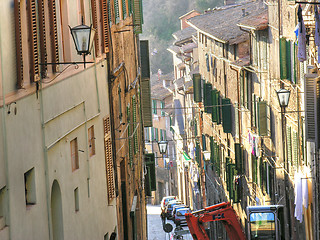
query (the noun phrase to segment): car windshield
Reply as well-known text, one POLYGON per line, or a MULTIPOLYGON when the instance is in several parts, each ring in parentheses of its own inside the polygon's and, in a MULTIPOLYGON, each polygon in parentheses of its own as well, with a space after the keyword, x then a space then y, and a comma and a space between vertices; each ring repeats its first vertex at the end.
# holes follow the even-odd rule
POLYGON ((264 212, 266 213, 251 213, 250 216, 250 223, 251 239, 267 239, 269 240, 276 239, 275 222, 275 218, 274 213, 268 212, 270 213, 264 212))
POLYGON ((182 210, 178 210, 178 214, 184 215, 189 212, 191 211, 188 209, 180 209, 182 210))

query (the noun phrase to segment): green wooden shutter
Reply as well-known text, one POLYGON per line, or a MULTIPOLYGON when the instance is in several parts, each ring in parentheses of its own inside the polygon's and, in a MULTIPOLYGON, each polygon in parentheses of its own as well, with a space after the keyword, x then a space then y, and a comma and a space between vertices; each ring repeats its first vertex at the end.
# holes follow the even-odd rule
POLYGON ((223 98, 222 101, 222 120, 223 129, 225 133, 232 133, 232 122, 231 105, 231 100, 228 98, 223 98))
POLYGON ((287 158, 288 163, 290 163, 292 167, 292 148, 291 127, 289 126, 288 125, 286 130, 287 132, 287 158))
POLYGON ((161 116, 165 116, 165 111, 163 110, 165 107, 165 102, 163 101, 160 102, 161 104, 160 103, 161 107, 161 116))
POLYGON ((202 151, 206 151, 207 150, 206 145, 206 137, 203 133, 202 136, 202 151))
POLYGON ((240 103, 243 107, 244 105, 244 101, 243 101, 245 93, 244 95, 244 70, 241 70, 240 73, 240 103))
POLYGON ((212 136, 210 138, 210 153, 211 151, 210 162, 212 164, 214 164, 214 140, 212 136))
POLYGON ((107 0, 107 4, 108 18, 109 25, 111 26, 112 22, 111 13, 111 0, 107 0))
POLYGON ((287 62, 286 51, 286 44, 287 46, 286 39, 284 38, 280 38, 279 43, 280 61, 280 78, 283 79, 287 79, 287 65, 286 60, 287 62))
POLYGON ((157 114, 157 100, 154 100, 153 98, 152 103, 153 114, 157 114))
POLYGON ((196 119, 195 121, 194 128, 194 132, 196 138, 198 135, 198 125, 196 119))
POLYGON ((206 62, 207 72, 210 72, 210 66, 209 59, 209 55, 207 54, 205 54, 206 62))
POLYGON ((196 144, 196 160, 199 165, 200 163, 200 146, 198 142, 196 144))
POLYGON ((114 0, 114 9, 115 19, 115 23, 119 23, 120 19, 119 6, 118 0, 114 0))
POLYGON ((154 127, 151 127, 151 141, 154 141, 155 139, 154 131, 154 127))
POLYGON ((162 128, 161 130, 160 128, 160 141, 164 141, 163 132, 162 128))
POLYGON ((212 84, 210 83, 205 83, 204 86, 204 95, 203 99, 204 105, 204 111, 207 113, 212 113, 212 96, 211 98, 212 84))
POLYGON ((293 76, 293 80, 296 85, 297 83, 297 63, 296 58, 297 60, 296 44, 293 44, 293 72, 294 70, 293 76))
POLYGON ((221 150, 218 142, 216 145, 216 156, 217 154, 216 161, 216 171, 219 177, 220 176, 220 172, 221 168, 220 170, 221 162, 221 155, 222 157, 221 150))
POLYGON ((140 49, 141 67, 141 78, 146 78, 150 79, 150 68, 149 51, 149 45, 148 40, 140 40, 140 49))
POLYGON ((193 82, 194 98, 194 102, 201 102, 202 100, 201 83, 201 75, 199 74, 193 74, 193 82))
POLYGON ((158 142, 159 141, 159 137, 158 128, 154 128, 155 132, 155 140, 158 142))
POLYGON ((235 130, 235 134, 238 138, 239 136, 239 132, 240 134, 239 127, 239 112, 238 105, 237 103, 234 109, 234 117, 235 121, 234 119, 235 130))
POLYGON ((258 101, 259 118, 258 117, 259 125, 259 135, 262 136, 268 136, 268 115, 267 110, 268 112, 268 106, 266 101, 260 101, 259 103, 258 101))
POLYGON ((155 158, 154 153, 150 153, 152 154, 145 154, 145 162, 147 169, 147 173, 149 174, 150 172, 150 185, 151 191, 156 191, 156 180, 155 163, 155 158))
POLYGON ((298 133, 295 131, 293 131, 293 145, 292 143, 293 147, 293 164, 296 168, 297 170, 299 165, 298 154, 298 133))
POLYGON ((133 142, 133 138, 131 137, 132 131, 132 127, 133 129, 131 122, 131 116, 130 105, 128 105, 127 108, 127 118, 128 126, 127 130, 128 134, 128 143, 129 157, 129 161, 131 166, 133 162, 133 148, 132 144, 133 142))
POLYGON ((287 79, 291 81, 292 80, 291 75, 291 41, 287 40, 289 41, 286 41, 286 63, 287 75, 287 79))
POLYGON ((133 118, 132 116, 133 122, 133 129, 134 133, 133 137, 134 145, 134 153, 135 155, 138 151, 138 129, 136 129, 138 125, 137 122, 137 107, 136 98, 134 95, 132 98, 132 102, 133 118))
POLYGON ((217 104, 217 124, 221 124, 222 114, 221 112, 222 108, 220 92, 219 90, 216 94, 217 104))
POLYGON ((212 103, 212 122, 216 122, 218 121, 217 116, 217 114, 218 110, 216 104, 217 106, 217 100, 216 95, 217 91, 218 90, 214 89, 211 91, 212 103))
POLYGON ((257 126, 257 117, 256 112, 257 114, 256 105, 256 95, 254 94, 252 94, 252 126, 255 127, 257 126))
POLYGON ((122 0, 122 10, 123 16, 122 16, 124 20, 127 16, 126 5, 126 0, 122 0))
POLYGON ((243 149, 240 143, 235 143, 234 147, 235 149, 235 160, 237 171, 240 173, 238 174, 243 174, 244 172, 243 165, 244 167, 243 162, 243 149))
POLYGON ((132 0, 128 0, 128 6, 129 16, 131 16, 132 12, 132 0))
POLYGON ((143 15, 142 4, 142 0, 133 0, 133 15, 134 31, 137 35, 138 34, 142 33, 143 15))
POLYGON ((165 142, 167 139, 166 130, 163 130, 163 135, 165 142))

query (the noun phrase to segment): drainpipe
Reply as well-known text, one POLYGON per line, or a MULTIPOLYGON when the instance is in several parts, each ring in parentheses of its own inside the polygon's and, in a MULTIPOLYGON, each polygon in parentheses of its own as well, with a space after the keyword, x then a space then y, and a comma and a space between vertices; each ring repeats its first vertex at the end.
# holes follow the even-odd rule
MULTIPOLYGON (((10 191, 9 166, 8 154, 7 141, 6 118, 5 103, 5 91, 3 81, 4 78, 3 73, 3 57, 2 52, 0 47, 0 55, 1 67, 0 65, 1 77, 0 82, 2 86, 2 126, 3 132, 2 136, 3 140, 3 154, 5 166, 5 171, 6 189, 5 189, 7 196, 7 205, 8 209, 6 218, 9 226, 9 240, 13 239, 12 238, 12 230, 10 212, 11 208, 10 207, 10 191)), ((0 30, 0 42, 2 42, 1 39, 1 27, 0 30)))
POLYGON ((42 86, 41 79, 36 83, 39 84, 39 93, 40 113, 41 127, 42 141, 43 153, 44 161, 44 165, 45 169, 44 169, 46 192, 46 199, 48 224, 49 238, 50 240, 53 239, 51 225, 52 227, 51 219, 50 202, 50 189, 49 178, 48 159, 48 148, 46 147, 45 138, 45 130, 44 113, 43 108, 44 110, 43 103, 43 90, 42 86))

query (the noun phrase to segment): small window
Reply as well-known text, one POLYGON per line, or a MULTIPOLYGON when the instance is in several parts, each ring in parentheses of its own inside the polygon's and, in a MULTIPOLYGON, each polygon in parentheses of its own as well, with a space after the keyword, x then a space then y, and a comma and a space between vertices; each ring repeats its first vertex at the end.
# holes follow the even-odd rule
POLYGON ((78 212, 79 210, 79 191, 78 187, 74 190, 74 194, 75 208, 75 212, 78 212))
POLYGON ((94 126, 91 126, 88 130, 88 135, 89 149, 89 153, 90 157, 94 155, 95 155, 95 139, 94 130, 94 126))
POLYGON ((34 168, 32 168, 24 174, 25 195, 26 206, 27 205, 32 205, 36 204, 36 197, 35 180, 35 173, 34 168))
POLYGON ((79 169, 79 165, 78 150, 77 138, 73 139, 70 143, 71 153, 71 155, 72 171, 74 171, 78 169, 79 169))

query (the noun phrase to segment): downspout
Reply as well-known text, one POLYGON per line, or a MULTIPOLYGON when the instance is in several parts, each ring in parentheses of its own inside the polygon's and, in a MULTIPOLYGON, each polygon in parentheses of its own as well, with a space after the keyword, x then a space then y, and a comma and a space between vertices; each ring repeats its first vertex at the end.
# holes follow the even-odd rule
POLYGON ((52 227, 51 219, 50 202, 50 189, 49 178, 48 159, 48 148, 46 147, 45 136, 45 128, 44 115, 43 108, 44 110, 43 103, 43 90, 41 80, 41 78, 38 84, 39 84, 39 93, 40 111, 41 129, 42 141, 43 149, 44 165, 45 169, 44 170, 46 190, 46 195, 47 215, 48 220, 49 240, 53 239, 51 225, 52 227))
MULTIPOLYGON (((3 73, 3 55, 0 47, 0 55, 1 67, 0 69, 1 73, 1 77, 0 81, 2 89, 2 126, 3 132, 2 136, 3 140, 3 154, 5 166, 5 172, 6 188, 5 190, 7 194, 7 204, 8 208, 7 215, 6 217, 8 222, 9 228, 9 240, 13 239, 12 238, 12 230, 10 214, 10 209, 11 211, 10 204, 10 193, 9 188, 10 190, 9 167, 8 153, 7 144, 7 137, 6 124, 5 97, 5 91, 3 81, 4 78, 3 73)), ((0 42, 3 42, 2 41, 1 28, 0 29, 0 42)))

